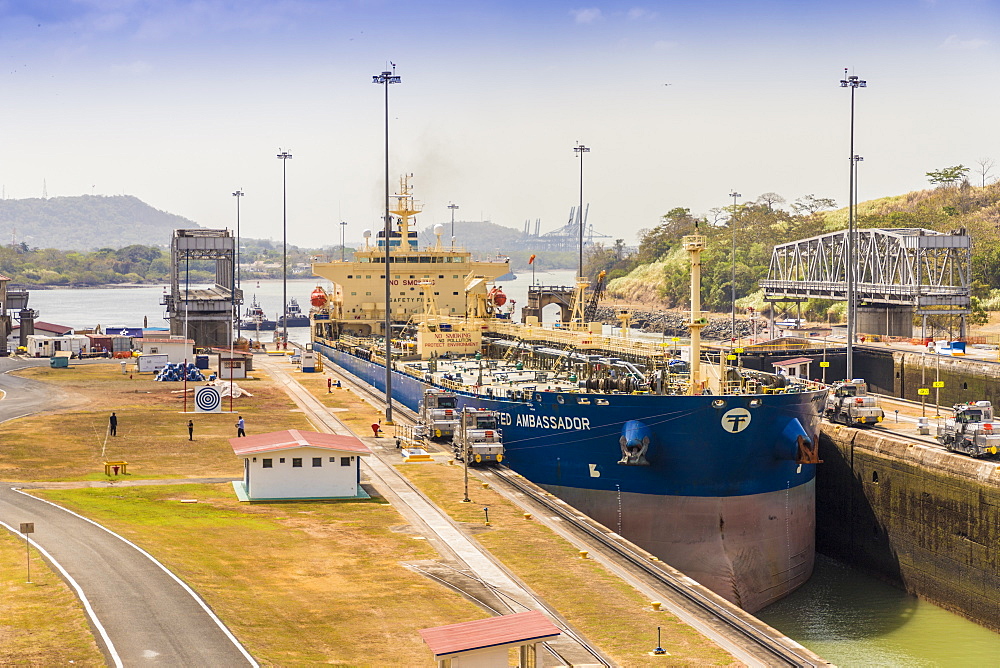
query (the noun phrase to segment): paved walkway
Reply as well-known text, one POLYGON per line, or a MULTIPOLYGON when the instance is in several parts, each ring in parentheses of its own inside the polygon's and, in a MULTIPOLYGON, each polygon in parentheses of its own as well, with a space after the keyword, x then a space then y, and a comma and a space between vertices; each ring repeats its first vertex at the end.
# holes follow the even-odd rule
MULTIPOLYGON (((378 457, 383 445, 390 438, 361 438, 373 451, 373 455, 362 459, 363 468, 376 488, 409 523, 416 528, 445 557, 458 562, 490 587, 498 590, 525 609, 541 611, 550 616, 554 613, 544 607, 538 598, 504 569, 498 562, 473 539, 462 531, 449 516, 420 493, 391 465, 378 457)), ((341 435, 355 435, 326 409, 324 405, 292 378, 290 365, 283 359, 274 360, 255 357, 255 364, 265 367, 267 372, 284 386, 290 397, 304 410, 311 420, 320 422, 317 428, 341 435)), ((548 643, 575 666, 598 665, 590 654, 564 632, 564 636, 548 643)), ((556 619, 555 623, 563 629, 568 628, 564 620, 556 619)), ((399 457, 398 452, 393 448, 390 457, 399 457)), ((545 656, 546 665, 550 665, 551 657, 545 656)))
MULTIPOLYGON (((12 489, 17 483, 0 483, 0 524, 16 533, 21 522, 34 522, 33 544, 42 550, 83 601, 92 624, 98 632, 97 639, 109 662, 116 666, 220 667, 257 665, 197 595, 144 551, 96 524, 57 506, 12 489)), ((0 363, 0 389, 7 393, 0 402, 0 422, 42 410, 52 404, 53 394, 50 386, 2 373, 18 365, 4 358, 0 363)))

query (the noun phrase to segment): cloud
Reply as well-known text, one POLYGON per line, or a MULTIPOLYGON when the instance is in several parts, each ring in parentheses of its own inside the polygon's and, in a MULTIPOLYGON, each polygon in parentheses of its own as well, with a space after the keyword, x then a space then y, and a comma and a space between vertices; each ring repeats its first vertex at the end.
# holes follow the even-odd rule
POLYGON ((639 7, 633 7, 627 11, 627 18, 630 20, 646 20, 654 18, 657 14, 655 12, 639 7))
POLYGON ((948 37, 941 45, 941 49, 958 50, 966 51, 979 49, 991 44, 988 40, 976 38, 964 40, 953 34, 948 37))
POLYGON ((135 75, 142 75, 152 70, 152 66, 148 62, 139 60, 128 63, 112 65, 110 68, 112 72, 117 73, 135 75))
POLYGON ((586 8, 584 9, 571 10, 570 12, 574 17, 576 23, 583 24, 588 24, 593 23, 601 18, 602 14, 600 8, 586 8))

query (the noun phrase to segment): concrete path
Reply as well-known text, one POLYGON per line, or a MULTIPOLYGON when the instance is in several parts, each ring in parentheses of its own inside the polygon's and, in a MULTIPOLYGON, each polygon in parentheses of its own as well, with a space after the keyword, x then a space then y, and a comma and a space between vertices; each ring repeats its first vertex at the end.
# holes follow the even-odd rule
MULTIPOLYGON (((110 664, 118 666, 224 667, 258 665, 196 594, 149 555, 131 543, 94 523, 57 506, 12 489, 17 483, 0 483, 0 524, 16 534, 22 522, 34 522, 33 545, 44 552, 50 562, 69 583, 83 602, 98 641, 110 664)), ((53 394, 50 386, 9 375, 5 371, 25 364, 3 358, 0 362, 0 389, 6 393, 0 401, 0 422, 36 412, 52 406, 53 394)))

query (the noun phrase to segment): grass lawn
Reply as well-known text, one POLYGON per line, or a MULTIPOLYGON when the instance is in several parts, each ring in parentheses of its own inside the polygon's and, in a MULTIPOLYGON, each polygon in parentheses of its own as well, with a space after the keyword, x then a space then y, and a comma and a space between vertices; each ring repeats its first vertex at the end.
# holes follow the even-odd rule
MULTIPOLYGON (((49 383, 83 397, 88 410, 25 417, 3 424, 0 442, 0 481, 36 481, 105 480, 103 461, 128 461, 128 478, 241 477, 243 463, 234 454, 227 440, 236 436, 236 416, 230 413, 212 414, 183 413, 182 383, 152 381, 152 374, 122 375, 118 364, 90 364, 61 369, 34 367, 18 371, 18 375, 49 383), (118 437, 108 437, 108 418, 113 410, 118 416, 118 437), (195 423, 194 441, 188 441, 187 420, 195 423)), ((234 399, 234 408, 246 421, 248 435, 292 428, 311 429, 309 423, 284 392, 262 372, 256 371, 258 379, 238 382, 255 396, 234 399)), ((188 392, 187 409, 193 411, 193 392, 188 392)), ((223 399, 223 410, 229 410, 229 399, 223 399)))
POLYGON ((105 662, 90 631, 82 605, 66 583, 47 566, 36 549, 31 548, 31 584, 27 583, 27 557, 24 542, 0 527, 0 666, 47 666, 72 664, 78 666, 104 666, 105 662))
POLYGON ((416 631, 422 628, 482 618, 487 615, 466 599, 402 566, 400 562, 436 558, 436 552, 424 541, 407 534, 395 509, 379 500, 332 502, 249 504, 237 502, 230 484, 47 490, 35 493, 87 516, 142 546, 194 588, 262 665, 293 666, 325 664, 379 666, 433 665, 432 657, 416 631), (199 503, 180 503, 181 499, 197 499, 199 503))

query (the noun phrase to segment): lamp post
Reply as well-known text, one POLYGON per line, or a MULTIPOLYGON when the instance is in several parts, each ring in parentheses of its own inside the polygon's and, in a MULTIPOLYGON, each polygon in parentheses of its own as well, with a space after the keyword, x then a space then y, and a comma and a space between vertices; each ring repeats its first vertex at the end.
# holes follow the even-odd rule
POLYGON ((231 194, 236 198, 237 206, 236 247, 236 286, 241 288, 240 273, 241 262, 240 249, 240 200, 245 194, 240 189, 231 194))
POLYGON ((392 425, 392 404, 391 381, 392 364, 391 357, 391 341, 390 264, 390 245, 391 223, 389 211, 389 84, 401 83, 401 77, 394 74, 395 64, 392 71, 385 71, 373 76, 373 83, 384 86, 385 114, 385 166, 384 257, 384 270, 385 316, 384 327, 385 345, 386 425, 392 425))
MULTIPOLYGON (((852 158, 853 184, 853 193, 852 204, 854 211, 851 218, 854 222, 856 228, 857 220, 858 190, 858 163, 864 160, 862 156, 854 154, 852 158)), ((857 298, 855 293, 855 298, 853 301, 851 315, 851 321, 856 323, 857 311, 857 298)), ((852 262, 855 274, 854 283, 856 284, 860 277, 857 274, 857 270, 856 263, 852 262)), ((859 240, 856 229, 853 233, 855 248, 859 240)), ((855 250, 853 255, 857 256, 857 250, 855 250)), ((890 333, 887 326, 886 334, 890 333)), ((857 329, 855 324, 855 334, 857 329)))
POLYGON ((854 159, 855 89, 867 86, 867 82, 854 75, 848 76, 845 67, 845 78, 840 81, 840 87, 851 89, 850 115, 850 141, 849 200, 848 257, 846 262, 847 294, 847 347, 846 352, 847 378, 854 378, 853 361, 853 343, 856 324, 854 315, 855 290, 854 281, 855 263, 854 214, 853 210, 854 190, 854 171, 855 163, 854 159))
POLYGON ((340 222, 341 230, 341 242, 342 256, 341 261, 345 263, 345 234, 347 223, 348 222, 342 221, 340 222))
POLYGON ((287 341, 287 236, 287 191, 286 170, 287 160, 293 157, 288 151, 283 151, 276 156, 282 160, 283 184, 283 306, 282 311, 283 333, 284 341, 287 341))
POLYGON ((458 205, 453 203, 449 203, 448 207, 451 211, 451 234, 452 246, 454 246, 455 236, 455 229, 454 225, 455 221, 454 216, 455 216, 455 212, 459 207, 458 205))
POLYGON ((584 232, 583 201, 583 158, 584 154, 590 152, 591 149, 579 143, 573 150, 578 156, 580 160, 580 177, 578 219, 579 219, 579 252, 578 275, 579 279, 583 277, 583 254, 584 232))
POLYGON ((736 228, 735 230, 736 221, 737 201, 742 195, 734 190, 728 194, 733 198, 733 212, 730 218, 732 242, 731 269, 731 299, 732 303, 731 314, 731 338, 735 340, 736 336, 736 325, 735 321, 736 297, 736 228))

